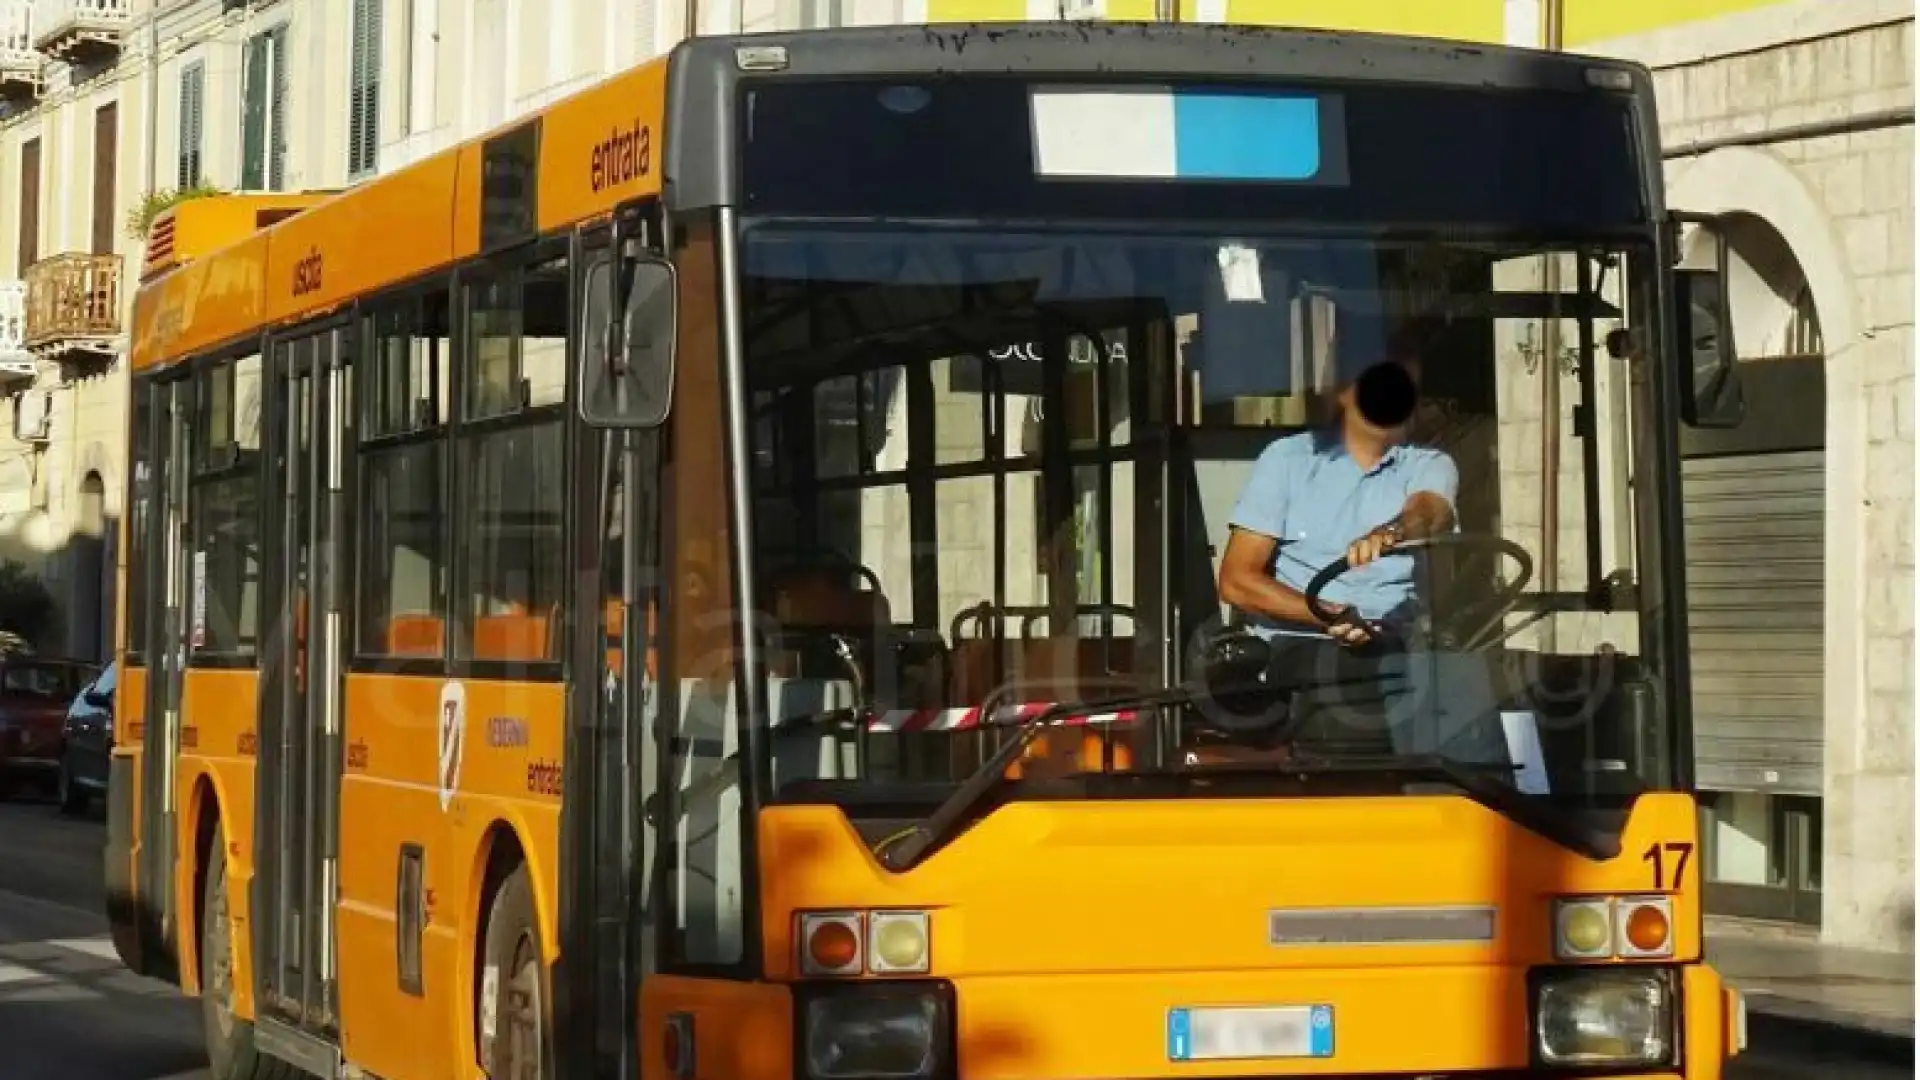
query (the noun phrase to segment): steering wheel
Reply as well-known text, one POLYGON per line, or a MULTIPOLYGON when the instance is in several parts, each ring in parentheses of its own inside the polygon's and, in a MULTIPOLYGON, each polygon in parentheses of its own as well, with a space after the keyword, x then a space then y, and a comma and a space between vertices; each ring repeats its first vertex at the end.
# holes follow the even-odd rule
MULTIPOLYGON (((1456 607, 1449 602, 1467 586, 1460 584, 1424 606, 1427 610, 1420 617, 1424 637, 1449 648, 1460 641, 1453 624, 1472 617, 1481 628, 1504 616, 1518 603, 1534 571, 1531 556, 1519 545, 1504 538, 1488 534, 1452 533, 1404 541, 1381 555, 1408 554, 1444 548, 1480 549, 1487 554, 1505 555, 1519 565, 1519 573, 1488 599, 1456 607), (1442 612, 1439 627, 1430 622, 1433 610, 1442 612)), ((1308 610, 1321 624, 1330 626, 1340 617, 1321 600, 1322 591, 1352 567, 1344 555, 1319 571, 1303 593, 1308 610)), ((1368 630, 1379 637, 1381 628, 1369 624, 1368 630)), ((1466 563, 1471 567, 1478 559, 1466 563)))

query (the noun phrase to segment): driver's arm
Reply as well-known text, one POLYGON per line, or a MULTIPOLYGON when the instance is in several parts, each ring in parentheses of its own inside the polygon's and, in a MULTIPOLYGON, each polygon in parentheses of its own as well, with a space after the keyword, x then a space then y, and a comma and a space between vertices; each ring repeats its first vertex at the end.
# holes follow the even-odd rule
POLYGON ((1409 540, 1441 535, 1453 530, 1455 518, 1453 504, 1448 497, 1432 491, 1416 491, 1411 494, 1399 516, 1404 538, 1409 540))
POLYGON ((1222 601, 1240 610, 1295 624, 1314 625, 1318 622, 1307 607, 1303 594, 1277 580, 1270 571, 1277 548, 1277 538, 1236 525, 1231 527, 1218 578, 1219 593, 1222 601))
POLYGON ((1409 493, 1399 514, 1354 542, 1348 553, 1349 563, 1354 566, 1365 565, 1390 550, 1395 543, 1388 530, 1397 523, 1400 530, 1399 542, 1426 538, 1452 532, 1456 524, 1455 504, 1459 483, 1457 466, 1447 454, 1435 451, 1421 462, 1408 482, 1409 493))
POLYGON ((1228 519, 1230 533, 1218 574, 1218 590, 1221 601, 1246 613, 1260 615, 1285 622, 1313 625, 1317 623, 1300 592, 1277 580, 1272 570, 1280 539, 1285 534, 1288 503, 1292 495, 1299 462, 1311 445, 1300 435, 1273 442, 1256 460, 1246 483, 1228 519))

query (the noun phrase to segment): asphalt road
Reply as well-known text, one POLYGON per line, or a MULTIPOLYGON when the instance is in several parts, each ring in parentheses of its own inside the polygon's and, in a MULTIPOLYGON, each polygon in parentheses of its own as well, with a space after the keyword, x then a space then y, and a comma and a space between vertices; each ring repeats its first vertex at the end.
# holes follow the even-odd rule
MULTIPOLYGON (((101 866, 104 826, 98 819, 64 820, 43 802, 0 803, 0 1080, 205 1080, 197 1006, 167 986, 127 973, 120 965, 105 931, 101 866)), ((1755 1017, 1754 1050, 1735 1061, 1729 1080, 1890 1080, 1914 1077, 1914 1065, 1863 1059, 1843 1042, 1820 1032, 1777 1032, 1755 1017)))
POLYGON ((0 1080, 199 1080, 205 1076, 197 1006, 166 985, 130 974, 120 964, 106 932, 102 870, 103 823, 97 819, 63 819, 46 803, 0 803, 0 1080))

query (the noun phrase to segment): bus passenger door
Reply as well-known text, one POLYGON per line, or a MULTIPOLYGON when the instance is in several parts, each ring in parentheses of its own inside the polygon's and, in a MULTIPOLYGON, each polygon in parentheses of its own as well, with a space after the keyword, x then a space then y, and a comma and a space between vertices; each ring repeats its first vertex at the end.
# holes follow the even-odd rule
POLYGON ((275 441, 274 514, 268 550, 268 610, 278 612, 261 679, 260 779, 256 801, 259 868, 255 881, 254 922, 259 1042, 264 1051, 309 1068, 319 1055, 331 1056, 337 1029, 334 930, 338 829, 345 581, 343 425, 348 417, 349 371, 343 354, 347 330, 336 328, 275 343, 273 424, 275 441))
MULTIPOLYGON (((563 823, 562 955, 583 958, 563 966, 566 978, 556 988, 560 1072, 624 1080, 637 1075, 633 1026, 637 981, 652 970, 652 910, 647 892, 655 853, 642 818, 659 772, 646 711, 656 696, 649 684, 654 602, 653 564, 657 561, 657 432, 597 431, 576 424, 572 443, 574 484, 572 499, 575 582, 571 693, 563 823)), ((609 229, 583 236, 577 259, 575 349, 603 358, 611 302, 618 280, 609 258, 609 229)))
MULTIPOLYGON (((140 924, 149 967, 176 968, 179 955, 174 883, 176 864, 176 769, 184 672, 188 658, 187 595, 189 590, 187 496, 191 465, 192 381, 184 379, 151 387, 160 427, 155 454, 158 531, 148 572, 154 615, 149 621, 151 639, 143 644, 150 657, 142 757, 139 872, 140 924)), ((178 974, 150 969, 147 974, 178 974)))

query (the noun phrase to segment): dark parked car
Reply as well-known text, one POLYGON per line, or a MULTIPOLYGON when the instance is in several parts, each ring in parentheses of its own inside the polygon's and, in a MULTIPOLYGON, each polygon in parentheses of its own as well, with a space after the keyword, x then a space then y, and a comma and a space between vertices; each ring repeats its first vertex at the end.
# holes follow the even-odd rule
POLYGON ((79 661, 43 658, 29 655, 10 655, 0 659, 0 797, 24 782, 52 792, 57 786, 65 720, 70 704, 98 670, 97 666, 79 661))
POLYGON ((110 756, 113 739, 113 699, 118 662, 112 662, 74 698, 66 716, 57 783, 60 808, 63 813, 78 814, 84 812, 94 794, 104 794, 107 788, 110 756))

